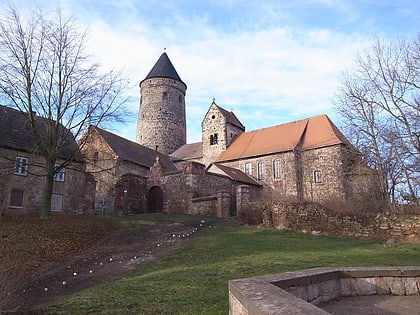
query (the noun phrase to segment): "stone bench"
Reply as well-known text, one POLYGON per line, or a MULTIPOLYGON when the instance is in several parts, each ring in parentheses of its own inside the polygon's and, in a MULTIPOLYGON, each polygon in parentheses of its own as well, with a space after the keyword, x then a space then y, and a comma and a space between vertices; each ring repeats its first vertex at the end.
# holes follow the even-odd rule
POLYGON ((233 280, 229 281, 229 314, 236 315, 291 314, 301 314, 324 315, 329 313, 317 307, 318 304, 342 297, 366 295, 415 295, 420 294, 420 266, 413 267, 368 267, 346 268, 318 268, 300 271, 233 280))

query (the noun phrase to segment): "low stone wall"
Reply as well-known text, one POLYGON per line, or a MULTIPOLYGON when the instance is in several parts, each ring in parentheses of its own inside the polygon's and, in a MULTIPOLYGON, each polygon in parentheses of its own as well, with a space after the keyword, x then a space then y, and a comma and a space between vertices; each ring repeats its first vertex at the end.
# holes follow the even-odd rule
POLYGON ((399 238, 420 237, 420 215, 401 215, 386 213, 374 215, 375 214, 345 214, 331 210, 315 203, 282 203, 278 202, 272 204, 269 208, 265 209, 263 224, 268 227, 273 227, 279 229, 290 229, 317 234, 323 234, 332 236, 349 237, 358 237, 374 239, 387 239, 393 237, 399 238))
POLYGON ((271 275, 229 281, 229 315, 295 314, 302 314, 325 315, 329 313, 317 307, 317 304, 346 296, 373 295, 420 295, 420 266, 415 267, 380 267, 338 268, 318 268, 294 272, 290 272, 271 275))

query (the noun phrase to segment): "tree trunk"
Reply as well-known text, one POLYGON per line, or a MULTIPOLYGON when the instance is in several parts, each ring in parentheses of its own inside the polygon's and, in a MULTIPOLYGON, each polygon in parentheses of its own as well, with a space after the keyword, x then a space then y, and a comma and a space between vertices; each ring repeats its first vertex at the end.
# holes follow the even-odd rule
POLYGON ((47 160, 46 163, 46 173, 44 190, 43 195, 43 199, 40 212, 40 217, 42 220, 46 220, 50 219, 51 215, 51 201, 53 192, 54 178, 54 173, 55 161, 53 160, 47 160))

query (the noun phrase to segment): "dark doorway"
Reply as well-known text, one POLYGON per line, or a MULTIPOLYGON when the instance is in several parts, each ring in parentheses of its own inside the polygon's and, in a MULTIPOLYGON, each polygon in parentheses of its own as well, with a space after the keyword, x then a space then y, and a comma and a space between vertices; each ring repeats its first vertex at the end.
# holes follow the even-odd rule
POLYGON ((156 186, 154 186, 149 189, 148 196, 148 212, 151 213, 158 213, 162 212, 163 204, 163 193, 160 187, 156 186))

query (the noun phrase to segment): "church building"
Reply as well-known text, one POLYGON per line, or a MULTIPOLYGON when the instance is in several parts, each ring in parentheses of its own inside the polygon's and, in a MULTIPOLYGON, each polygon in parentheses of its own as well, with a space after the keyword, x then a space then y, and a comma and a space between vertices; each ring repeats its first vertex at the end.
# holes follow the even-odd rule
POLYGON ((87 160, 87 169, 96 179, 96 211, 102 213, 144 213, 151 212, 205 214, 224 216, 239 214, 252 201, 291 198, 295 200, 327 203, 333 200, 347 201, 361 196, 361 174, 353 171, 361 167, 356 150, 326 115, 321 115, 287 123, 249 131, 232 111, 225 110, 213 100, 201 123, 202 142, 186 143, 186 94, 187 86, 181 79, 165 51, 140 84, 140 100, 135 143, 93 126, 83 139, 82 151, 87 160))

